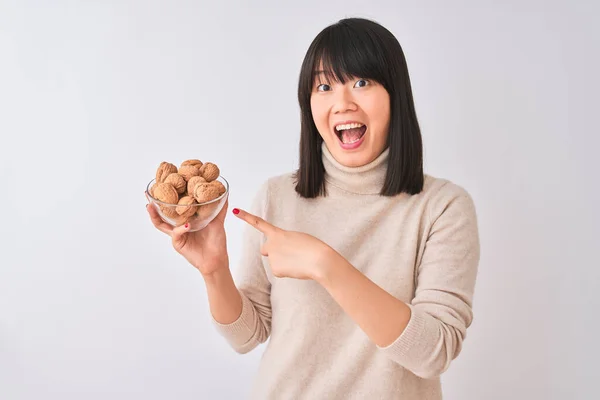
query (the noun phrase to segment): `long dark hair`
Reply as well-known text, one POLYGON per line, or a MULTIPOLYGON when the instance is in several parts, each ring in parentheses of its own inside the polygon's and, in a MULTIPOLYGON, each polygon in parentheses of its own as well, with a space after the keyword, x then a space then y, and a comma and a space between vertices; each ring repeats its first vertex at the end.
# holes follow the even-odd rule
POLYGON ((380 194, 386 196, 393 196, 403 192, 414 194, 421 192, 424 183, 422 138, 416 114, 408 70, 403 51, 398 41, 391 32, 379 24, 370 20, 359 18, 347 18, 327 27, 318 34, 309 47, 301 67, 298 86, 298 97, 301 113, 301 126, 299 167, 295 174, 296 190, 302 197, 311 198, 326 194, 321 149, 323 140, 316 127, 312 115, 310 101, 317 68, 323 70, 328 80, 344 83, 352 77, 374 80, 382 85, 390 95, 390 121, 387 145, 390 149, 386 178, 380 194))

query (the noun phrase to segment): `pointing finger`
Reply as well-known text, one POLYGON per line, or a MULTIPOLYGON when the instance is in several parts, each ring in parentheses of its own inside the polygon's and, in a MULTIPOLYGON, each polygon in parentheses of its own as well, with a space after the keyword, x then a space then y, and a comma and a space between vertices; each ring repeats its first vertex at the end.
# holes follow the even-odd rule
POLYGON ((259 231, 263 233, 267 236, 278 231, 278 228, 269 223, 263 219, 259 217, 240 209, 234 208, 233 213, 239 218, 243 220, 252 226, 259 231))

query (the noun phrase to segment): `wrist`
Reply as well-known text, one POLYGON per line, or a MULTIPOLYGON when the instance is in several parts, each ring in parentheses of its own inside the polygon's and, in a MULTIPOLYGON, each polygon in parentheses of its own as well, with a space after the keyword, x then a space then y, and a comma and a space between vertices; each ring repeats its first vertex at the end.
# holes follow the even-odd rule
POLYGON ((216 268, 210 272, 206 273, 200 271, 203 279, 207 285, 217 285, 222 282, 226 280, 231 278, 231 273, 228 267, 225 266, 216 268))
POLYGON ((317 263, 318 266, 315 271, 313 279, 318 283, 325 287, 334 279, 336 273, 340 268, 341 262, 346 260, 339 254, 333 249, 327 246, 323 253, 322 257, 321 262, 317 263))

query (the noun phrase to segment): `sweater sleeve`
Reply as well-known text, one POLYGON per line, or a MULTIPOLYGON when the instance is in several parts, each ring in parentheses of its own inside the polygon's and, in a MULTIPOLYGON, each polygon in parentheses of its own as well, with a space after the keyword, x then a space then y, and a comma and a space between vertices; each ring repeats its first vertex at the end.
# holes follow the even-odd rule
MULTIPOLYGON (((270 293, 271 285, 266 274, 260 249, 264 240, 264 235, 245 223, 240 265, 236 272, 238 276, 235 280, 242 299, 242 311, 237 320, 229 324, 221 324, 212 318, 213 323, 219 332, 236 352, 243 354, 252 350, 260 344, 265 342, 270 335, 271 325, 271 312, 270 293)), ((269 194, 267 181, 261 187, 254 199, 250 211, 255 215, 265 218, 269 194)))
POLYGON ((393 360, 418 376, 424 378, 435 378, 447 370, 452 360, 459 355, 466 332, 473 319, 472 302, 480 255, 479 239, 475 207, 469 194, 457 185, 447 183, 432 202, 430 212, 431 229, 427 238, 421 261, 416 270, 416 289, 413 301, 408 305, 411 311, 411 316, 408 324, 402 334, 389 346, 379 348, 393 360))

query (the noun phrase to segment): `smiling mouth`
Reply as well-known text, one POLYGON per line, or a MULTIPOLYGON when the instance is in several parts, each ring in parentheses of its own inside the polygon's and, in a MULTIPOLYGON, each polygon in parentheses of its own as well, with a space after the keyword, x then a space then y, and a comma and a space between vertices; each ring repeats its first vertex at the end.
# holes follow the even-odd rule
POLYGON ((339 125, 334 128, 335 133, 340 141, 344 144, 352 144, 360 141, 366 132, 367 126, 363 124, 359 123, 353 123, 347 124, 339 125))

